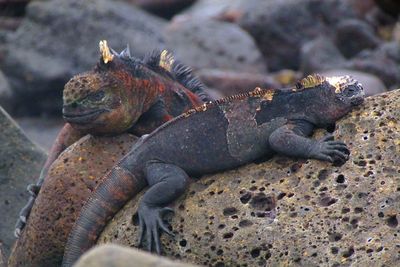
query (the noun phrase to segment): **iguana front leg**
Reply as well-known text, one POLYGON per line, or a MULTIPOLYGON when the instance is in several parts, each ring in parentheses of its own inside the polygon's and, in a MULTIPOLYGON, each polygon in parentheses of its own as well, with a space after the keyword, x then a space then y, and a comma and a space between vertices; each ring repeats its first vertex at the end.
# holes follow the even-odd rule
POLYGON ((147 246, 147 250, 151 252, 154 248, 159 255, 161 253, 160 234, 160 230, 170 235, 174 235, 165 225, 162 220, 163 215, 168 212, 172 212, 174 211, 166 206, 179 197, 187 187, 188 183, 188 175, 182 169, 175 165, 162 162, 155 160, 153 160, 146 163, 145 174, 150 188, 144 195, 139 206, 138 212, 140 228, 139 241, 139 245, 143 245, 142 244, 146 235, 147 246))
POLYGON ((17 238, 20 236, 21 232, 25 225, 37 196, 46 177, 51 165, 66 148, 73 143, 81 138, 83 134, 77 130, 71 127, 70 123, 66 123, 59 133, 55 141, 50 150, 49 155, 42 169, 36 184, 32 184, 28 185, 27 189, 30 195, 29 199, 27 203, 21 210, 17 221, 15 227, 14 234, 17 238))
POLYGON ((311 159, 316 159, 324 161, 335 162, 342 164, 348 160, 350 153, 345 143, 341 141, 335 141, 333 136, 329 134, 318 140, 312 139, 307 137, 312 133, 314 126, 310 123, 306 121, 293 121, 275 130, 270 136, 268 141, 272 149, 276 152, 287 156, 311 159))

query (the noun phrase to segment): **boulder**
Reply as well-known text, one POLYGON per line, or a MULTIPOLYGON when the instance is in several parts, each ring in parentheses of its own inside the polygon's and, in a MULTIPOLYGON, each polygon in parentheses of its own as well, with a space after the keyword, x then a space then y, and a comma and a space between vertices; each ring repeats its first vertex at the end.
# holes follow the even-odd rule
POLYGON ((1 213, 0 228, 0 243, 3 243, 5 255, 8 255, 12 244, 15 240, 14 233, 14 227, 18 217, 19 212, 26 203, 30 195, 26 191, 27 185, 35 182, 39 175, 42 166, 46 158, 45 152, 29 140, 20 128, 8 114, 0 107, 0 199, 0 209, 1 213))
POLYGON ((240 72, 230 71, 226 71, 218 69, 204 69, 196 73, 204 84, 211 88, 215 88, 219 92, 226 96, 236 94, 243 93, 254 90, 256 87, 265 88, 278 88, 281 86, 273 78, 267 75, 263 74, 257 74, 240 72))
POLYGON ((195 2, 197 0, 123 0, 126 2, 134 4, 147 11, 156 15, 166 18, 170 18, 174 15, 176 14, 183 9, 186 8, 195 2))
POLYGON ((309 74, 318 72, 324 70, 343 67, 346 65, 347 61, 335 45, 332 40, 325 36, 321 36, 317 38, 304 43, 301 48, 300 55, 300 67, 301 71, 305 74, 309 74))
POLYGON ((171 22, 165 30, 164 35, 168 45, 174 53, 176 58, 181 60, 194 69, 211 68, 217 68, 221 69, 255 73, 266 73, 266 66, 262 57, 252 37, 236 25, 231 23, 200 19, 192 20, 188 20, 175 20, 171 22))
POLYGON ((379 46, 381 42, 372 26, 365 22, 361 20, 355 19, 349 19, 341 21, 337 26, 336 31, 334 37, 335 43, 341 52, 346 58, 350 58, 356 55, 361 51, 365 49, 374 49, 379 46))
POLYGON ((74 266, 77 267, 107 267, 111 266, 116 267, 186 267, 195 267, 199 265, 194 265, 170 260, 166 258, 162 257, 135 249, 109 244, 111 245, 105 245, 94 248, 83 255, 80 259, 74 266))
POLYGON ((0 106, 7 110, 11 109, 10 103, 11 95, 12 97, 12 92, 8 82, 6 78, 2 72, 0 70, 0 106))
POLYGON ((279 1, 262 1, 257 5, 251 4, 243 8, 244 13, 238 21, 239 25, 252 35, 265 58, 271 71, 283 69, 298 69, 300 65, 300 48, 304 43, 317 37, 323 32, 329 33, 334 26, 341 20, 348 18, 354 18, 356 15, 348 1, 342 0, 329 0, 325 1, 313 0, 281 0, 279 1))
POLYGON ((385 43, 373 50, 365 50, 360 53, 355 57, 348 62, 346 66, 348 68, 356 70, 373 74, 379 77, 384 83, 388 88, 397 88, 400 84, 400 44, 393 42, 385 43))
MULTIPOLYGON (((353 266, 397 266, 399 261, 398 253, 400 209, 400 89, 367 98, 365 104, 355 110, 336 124, 335 137, 345 142, 351 151, 350 159, 343 166, 336 166, 315 160, 296 160, 280 157, 261 163, 253 163, 234 170, 204 177, 191 184, 185 195, 171 205, 177 213, 169 221, 175 235, 174 239, 164 234, 161 239, 165 255, 192 263, 215 266, 353 266)), ((99 244, 111 242, 133 247, 137 246, 138 234, 138 223, 137 216, 132 217, 136 212, 139 196, 130 201, 112 220, 99 238, 99 244)))
POLYGON ((62 90, 64 85, 74 74, 91 69, 99 59, 98 40, 107 39, 111 47, 118 51, 130 44, 132 55, 141 56, 154 49, 164 47, 164 40, 161 33, 165 24, 164 20, 153 16, 133 6, 120 1, 112 2, 104 0, 81 1, 75 0, 69 1, 53 0, 51 1, 33 1, 27 6, 25 18, 16 32, 8 36, 5 49, 5 57, 0 63, 3 71, 8 78, 15 97, 15 105, 20 113, 32 115, 45 111, 52 113, 61 111, 62 90))
POLYGON ((121 157, 127 153, 138 138, 128 133, 114 137, 95 137, 88 135, 79 140, 64 151, 51 166, 49 173, 34 204, 28 221, 21 236, 15 244, 8 263, 8 267, 39 267, 43 266, 50 267, 57 267, 61 265, 64 249, 69 233, 82 206, 103 176, 121 157))
POLYGON ((225 14, 237 14, 239 18, 243 13, 243 9, 244 5, 250 3, 257 4, 261 1, 257 0, 197 0, 194 4, 183 12, 178 15, 179 17, 183 16, 185 17, 189 17, 193 19, 207 19, 220 18, 225 16, 225 14))
POLYGON ((380 79, 376 76, 372 74, 367 73, 353 70, 345 69, 333 69, 331 70, 319 72, 321 74, 325 76, 334 76, 349 75, 353 77, 360 82, 363 86, 366 96, 370 96, 382 93, 387 91, 386 87, 380 79))

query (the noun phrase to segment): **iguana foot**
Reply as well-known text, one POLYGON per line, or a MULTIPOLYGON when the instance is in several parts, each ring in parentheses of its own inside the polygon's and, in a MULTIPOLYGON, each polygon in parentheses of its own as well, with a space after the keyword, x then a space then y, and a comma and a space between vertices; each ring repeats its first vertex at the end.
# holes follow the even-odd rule
POLYGON ((312 148, 310 152, 310 158, 313 158, 321 160, 339 164, 340 165, 347 161, 349 157, 350 152, 345 143, 341 141, 334 141, 333 135, 327 135, 317 141, 317 142, 312 148))
POLYGON ((14 233, 15 237, 18 238, 20 237, 22 231, 26 224, 27 218, 28 218, 36 198, 38 193, 39 193, 41 187, 35 184, 32 184, 28 185, 27 189, 28 193, 29 191, 30 197, 27 203, 21 210, 19 214, 19 217, 16 223, 14 233))
POLYGON ((159 230, 161 229, 161 232, 165 232, 171 236, 175 236, 167 227, 163 222, 162 218, 166 213, 170 212, 174 212, 173 209, 167 207, 163 208, 157 207, 150 207, 145 204, 141 204, 138 211, 139 219, 139 226, 140 230, 139 237, 139 247, 143 244, 145 232, 146 233, 147 247, 148 252, 152 252, 153 246, 153 242, 155 245, 155 249, 157 254, 161 254, 160 234, 161 234, 159 230))

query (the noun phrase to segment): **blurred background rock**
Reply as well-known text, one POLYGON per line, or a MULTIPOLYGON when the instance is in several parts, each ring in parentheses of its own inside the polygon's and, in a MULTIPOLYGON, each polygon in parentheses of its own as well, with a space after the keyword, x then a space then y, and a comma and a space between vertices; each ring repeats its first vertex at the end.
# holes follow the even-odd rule
POLYGON ((98 41, 105 38, 117 52, 129 44, 133 55, 140 57, 154 49, 167 48, 174 52, 177 58, 192 67, 215 96, 224 96, 249 90, 255 87, 277 87, 284 86, 309 73, 320 72, 326 74, 351 74, 364 83, 367 94, 371 95, 400 87, 400 3, 395 0, 175 0, 121 0, 117 1, 95 0, 80 1, 44 0, 0 0, 0 105, 15 118, 30 138, 47 150, 62 124, 61 111, 63 86, 73 75, 91 69, 99 59, 98 41))

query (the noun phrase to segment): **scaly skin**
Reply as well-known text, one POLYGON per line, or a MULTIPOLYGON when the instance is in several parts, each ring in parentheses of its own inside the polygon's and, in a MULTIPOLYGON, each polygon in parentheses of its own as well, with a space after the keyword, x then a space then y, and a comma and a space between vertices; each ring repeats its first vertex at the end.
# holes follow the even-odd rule
POLYGON ((92 71, 74 76, 65 86, 63 93, 63 117, 67 123, 60 132, 50 151, 49 156, 42 170, 37 183, 28 187, 31 196, 27 204, 21 211, 16 226, 15 235, 19 237, 28 217, 37 195, 53 162, 67 147, 87 134, 98 135, 115 135, 125 132, 129 132, 139 136, 149 133, 165 122, 210 99, 203 91, 203 85, 192 75, 191 70, 173 59, 172 55, 165 51, 153 54, 143 60, 131 57, 129 47, 119 54, 108 48, 106 42, 101 48, 102 58, 92 71))
POLYGON ((103 183, 99 185, 83 208, 68 241, 64 257, 63 266, 71 266, 81 254, 94 245, 98 236, 106 224, 128 200, 148 185, 149 189, 144 195, 139 205, 138 211, 140 227, 140 246, 146 236, 148 250, 160 253, 161 249, 159 237, 160 231, 173 235, 162 221, 163 214, 170 211, 166 206, 180 196, 185 190, 189 176, 197 176, 234 168, 260 158, 278 153, 289 156, 343 163, 349 158, 349 151, 343 142, 333 140, 331 134, 319 140, 309 138, 315 127, 327 127, 349 112, 353 107, 362 103, 364 95, 361 84, 347 76, 328 78, 315 75, 303 79, 295 87, 284 90, 262 90, 258 88, 252 92, 234 96, 208 103, 186 113, 163 125, 137 143, 132 149, 104 178, 103 183))

